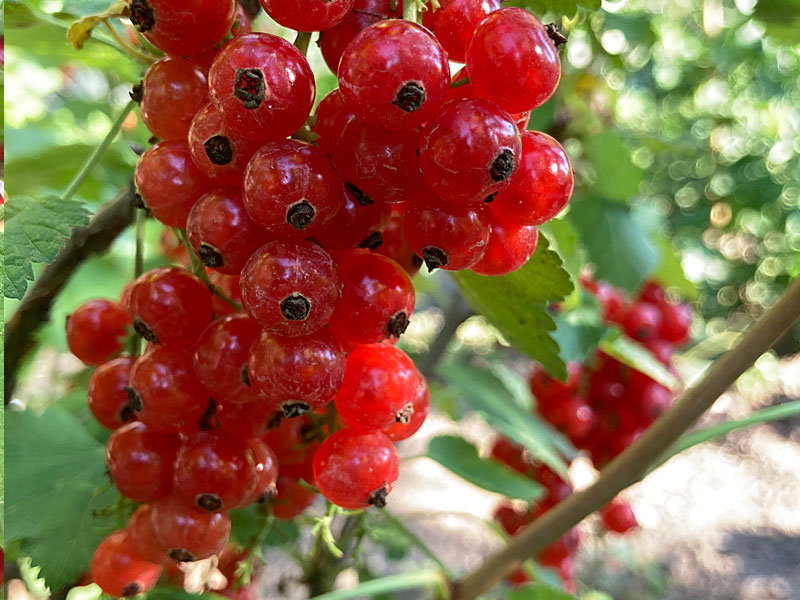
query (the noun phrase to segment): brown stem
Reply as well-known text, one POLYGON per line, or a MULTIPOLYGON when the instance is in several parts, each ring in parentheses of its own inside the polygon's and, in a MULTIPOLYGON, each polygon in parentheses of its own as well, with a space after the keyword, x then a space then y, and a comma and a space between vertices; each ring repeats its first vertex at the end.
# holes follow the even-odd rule
POLYGON ((472 600, 487 590, 511 572, 523 561, 536 555, 588 515, 602 507, 622 490, 643 478, 649 468, 715 401, 730 385, 783 335, 800 317, 800 278, 794 281, 773 306, 752 325, 736 346, 712 364, 703 377, 684 392, 672 408, 657 421, 638 439, 604 469, 594 485, 571 496, 546 513, 513 538, 505 548, 490 557, 479 567, 452 585, 452 600, 472 600))
POLYGON ((132 182, 123 189, 95 215, 87 227, 74 229, 70 238, 54 260, 42 273, 26 294, 18 308, 5 325, 5 370, 4 403, 11 401, 16 384, 16 375, 21 362, 34 345, 33 335, 38 328, 48 320, 51 307, 55 298, 81 263, 92 255, 106 251, 119 234, 133 222, 136 193, 132 182))

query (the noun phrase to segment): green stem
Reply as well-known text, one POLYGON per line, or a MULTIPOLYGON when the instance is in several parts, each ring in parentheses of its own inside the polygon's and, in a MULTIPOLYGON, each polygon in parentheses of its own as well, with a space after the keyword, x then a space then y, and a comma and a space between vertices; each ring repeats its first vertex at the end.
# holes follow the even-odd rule
POLYGON ((448 576, 452 575, 450 570, 426 544, 423 540, 412 531, 399 519, 386 510, 381 513, 384 518, 396 528, 400 530, 411 540, 413 544, 438 566, 440 570, 448 576))
POLYGON ((227 296, 216 286, 210 281, 204 266, 197 256, 189 241, 188 236, 185 229, 174 228, 174 230, 186 248, 190 260, 191 272, 203 282, 213 294, 219 297, 237 311, 242 310, 242 306, 227 296))
MULTIPOLYGON (((146 212, 142 209, 136 209, 135 224, 135 244, 134 267, 134 279, 138 278, 143 272, 144 256, 144 234, 146 219, 146 212)), ((131 356, 139 356, 141 352, 141 347, 142 337, 135 333, 131 336, 130 343, 130 348, 131 356)))
POLYGON ((307 53, 309 45, 311 38, 311 32, 298 32, 298 33, 293 43, 301 53, 305 56, 307 53))
POLYGON ((417 23, 418 5, 417 0, 405 0, 403 4, 403 19, 417 23))
POLYGON ((469 77, 465 75, 465 77, 451 83, 450 87, 451 89, 456 88, 467 85, 470 83, 469 77))
POLYGON ((90 155, 62 194, 64 200, 72 198, 100 160, 102 156, 116 136, 122 124, 135 105, 135 101, 131 100, 127 104, 112 125, 110 130, 98 146, 96 146, 90 155))
POLYGON ((401 573, 364 582, 353 588, 346 590, 337 590, 314 597, 310 600, 345 600, 368 597, 403 590, 424 588, 429 589, 441 588, 446 585, 443 574, 437 569, 425 569, 410 573, 401 573))

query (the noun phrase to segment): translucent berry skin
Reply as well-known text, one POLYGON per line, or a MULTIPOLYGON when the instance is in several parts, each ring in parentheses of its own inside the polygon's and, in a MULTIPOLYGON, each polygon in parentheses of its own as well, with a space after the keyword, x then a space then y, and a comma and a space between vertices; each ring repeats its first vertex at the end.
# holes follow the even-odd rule
POLYGON ((258 141, 226 129, 221 112, 211 103, 209 103, 194 115, 188 135, 189 149, 195 165, 213 182, 223 186, 237 187, 241 185, 242 176, 251 157, 260 146, 258 141))
POLYGON ((663 339, 676 345, 682 345, 688 339, 691 322, 691 310, 687 304, 676 304, 664 302, 659 305, 662 316, 662 320, 658 335, 663 339))
MULTIPOLYGON (((225 275, 214 270, 206 269, 210 281, 220 293, 237 303, 241 303, 241 293, 238 275, 225 275)), ((212 297, 212 305, 214 313, 217 317, 233 313, 237 310, 215 293, 212 297)))
POLYGON ((622 320, 621 324, 626 334, 635 340, 643 342, 656 337, 662 325, 662 315, 658 308, 654 305, 644 302, 638 302, 629 309, 622 320))
POLYGON ((492 101, 511 114, 531 110, 543 104, 555 91, 560 77, 560 61, 558 51, 543 25, 529 11, 511 7, 492 12, 477 25, 466 51, 466 64, 472 86, 476 96, 492 101))
POLYGON ((338 341, 328 329, 322 328, 310 335, 294 337, 279 336, 265 331, 252 346, 248 364, 248 370, 251 386, 269 398, 274 408, 283 412, 285 417, 295 417, 308 411, 321 409, 334 398, 344 378, 346 359, 338 341))
POLYGON ((132 22, 150 43, 166 53, 178 56, 186 56, 200 53, 209 49, 222 39, 232 26, 235 13, 235 0, 131 0, 130 7, 132 22))
POLYGON ((340 90, 336 88, 324 96, 317 105, 314 115, 315 119, 311 130, 319 136, 317 143, 322 150, 331 155, 335 154, 344 127, 354 116, 347 106, 340 90))
POLYGON ((343 420, 352 428, 362 431, 379 431, 389 428, 394 422, 408 422, 413 414, 413 402, 419 382, 419 376, 413 362, 404 352, 388 344, 359 345, 349 354, 343 383, 335 399, 336 408, 343 420))
POLYGON ((261 435, 266 432, 271 422, 275 420, 275 411, 270 400, 251 388, 246 388, 229 396, 216 399, 216 418, 222 430, 243 438, 247 438, 261 435))
POLYGON ((638 526, 638 523, 631 507, 628 503, 618 500, 614 500, 603 507, 600 511, 600 515, 606 528, 613 532, 623 534, 638 526))
POLYGON ((201 261, 207 266, 229 275, 238 275, 252 253, 269 240, 269 235, 250 218, 245 208, 240 189, 227 188, 211 192, 201 197, 189 213, 186 230, 191 244, 201 261))
POLYGON ((339 296, 340 286, 333 260, 324 249, 310 242, 302 241, 297 242, 275 241, 266 244, 256 251, 243 268, 241 276, 242 301, 247 312, 266 330, 283 335, 292 336, 306 335, 324 326, 329 320, 339 296))
POLYGON ((538 229, 534 226, 522 226, 506 228, 500 225, 492 225, 488 243, 484 254, 480 261, 471 267, 471 270, 482 275, 493 276, 505 275, 518 269, 528 260, 535 250, 538 240, 538 229))
POLYGON ((364 250, 354 250, 347 253, 339 262, 338 274, 342 285, 342 293, 332 317, 330 327, 338 339, 347 347, 356 344, 370 344, 389 339, 398 339, 406 329, 415 304, 415 294, 411 279, 402 267, 390 258, 364 250))
POLYGON ((486 100, 462 98, 447 103, 439 114, 426 125, 422 136, 419 160, 423 178, 431 190, 446 201, 463 205, 476 205, 484 202, 487 197, 506 188, 519 164, 521 149, 521 138, 513 119, 504 111, 486 100))
MULTIPOLYGON (((471 84, 468 79, 466 83, 461 80, 468 78, 467 68, 463 67, 454 75, 452 79, 454 83, 458 83, 457 87, 451 87, 448 93, 446 102, 452 100, 459 98, 477 98, 471 84)), ((509 113, 517 126, 520 132, 524 131, 530 118, 530 110, 516 113, 509 113)))
POLYGON ((259 337, 261 330, 257 323, 246 313, 233 313, 213 321, 204 331, 195 343, 193 356, 195 372, 203 384, 214 396, 228 397, 234 395, 245 387, 242 377, 253 342, 259 337))
POLYGON ((419 381, 415 393, 412 400, 413 413, 407 423, 400 422, 396 422, 383 431, 394 443, 408 438, 415 434, 421 427, 428 415, 430 404, 430 393, 425 377, 418 373, 419 381))
POLYGON ((305 509, 309 507, 317 496, 315 492, 302 485, 295 479, 284 476, 280 476, 277 481, 277 494, 272 503, 272 511, 275 518, 282 520, 288 520, 293 519, 303 513, 305 509))
POLYGON ((353 0, 260 0, 261 5, 269 16, 282 26, 298 31, 320 31, 328 29, 338 24, 353 7, 353 0))
POLYGON ((211 295, 207 287, 196 277, 184 269, 169 267, 162 267, 146 272, 137 279, 128 298, 127 310, 137 332, 148 341, 157 344, 192 344, 211 321, 213 314, 211 295))
POLYGON ((162 140, 177 139, 185 139, 195 114, 209 101, 207 79, 201 67, 190 60, 167 56, 155 62, 148 68, 143 80, 143 96, 139 105, 142 121, 149 131, 162 140))
POLYGON ((331 71, 336 75, 342 55, 349 44, 360 32, 370 25, 382 20, 382 16, 360 12, 351 11, 335 26, 321 33, 319 39, 319 47, 326 64, 331 71))
POLYGON ((254 463, 257 475, 257 482, 252 493, 242 504, 245 506, 257 502, 267 502, 274 498, 277 492, 276 486, 278 477, 279 470, 278 459, 276 455, 262 439, 256 437, 252 437, 245 440, 252 452, 254 463))
POLYGON ((371 25, 358 34, 344 50, 338 70, 339 86, 351 110, 366 123, 374 127, 389 129, 409 129, 421 125, 437 114, 445 99, 450 83, 449 67, 446 53, 433 35, 425 28, 409 21, 397 19, 389 19, 371 25))
POLYGON ((154 537, 151 520, 152 508, 152 504, 142 504, 136 510, 129 519, 126 529, 131 547, 136 555, 143 560, 156 564, 166 564, 170 561, 166 554, 165 549, 160 546, 154 537))
POLYGON ((490 228, 481 221, 482 206, 476 210, 444 204, 438 206, 429 202, 422 201, 413 203, 405 213, 404 226, 409 245, 425 262, 429 271, 438 268, 455 271, 471 267, 483 257, 490 235, 490 228))
POLYGON ((512 176, 509 186, 499 193, 488 206, 492 221, 508 226, 537 225, 554 218, 566 205, 571 195, 573 187, 573 174, 569 160, 564 150, 556 140, 543 133, 525 130, 522 134, 522 151, 519 167, 512 176))
POLYGON ((274 238, 293 239, 312 237, 329 223, 341 206, 343 199, 343 182, 325 152, 314 146, 295 140, 284 140, 264 145, 252 158, 244 175, 244 204, 253 221, 263 228, 274 238))
POLYGON ((90 570, 92 579, 106 594, 116 597, 128 597, 137 595, 146 591, 153 587, 161 574, 162 566, 144 561, 133 552, 127 533, 123 530, 115 532, 103 539, 94 551, 91 561, 90 570))
POLYGON ((98 365, 104 362, 123 349, 121 339, 126 333, 126 329, 130 322, 124 306, 119 303, 104 299, 94 299, 83 304, 67 317, 66 324, 66 339, 69 349, 75 356, 88 365, 98 365))
POLYGON ((500 0, 445 0, 440 3, 440 7, 437 11, 432 10, 430 2, 427 3, 428 10, 423 13, 423 25, 432 31, 445 49, 451 61, 460 62, 465 62, 466 48, 471 39, 477 25, 488 14, 501 8, 500 0))
POLYGON ((200 419, 208 403, 208 391, 200 384, 194 370, 191 353, 181 348, 163 347, 158 346, 149 350, 138 359, 131 372, 130 386, 135 397, 134 408, 140 420, 155 431, 192 433, 198 429, 200 419))
POLYGON ((227 127, 239 134, 256 138, 263 143, 284 138, 298 130, 310 114, 315 95, 314 75, 304 56, 290 43, 276 36, 264 33, 253 33, 237 37, 228 43, 217 55, 209 72, 209 87, 213 102, 222 113, 227 127))
POLYGON ((394 213, 382 233, 382 243, 376 247, 374 251, 390 258, 399 264, 407 273, 412 278, 419 270, 423 260, 415 253, 406 240, 403 221, 404 221, 404 216, 398 213, 394 213))
POLYGON ((117 429, 110 437, 106 446, 106 463, 113 482, 122 495, 139 502, 149 502, 166 496, 172 490, 173 466, 180 441, 176 435, 154 431, 142 423, 134 422, 117 429))
POLYGON ((313 456, 320 442, 313 438, 317 434, 307 414, 294 418, 281 420, 277 427, 270 428, 261 438, 275 453, 278 458, 281 478, 302 479, 309 483, 313 484, 314 480, 313 471, 313 456))
POLYGON ((314 238, 329 252, 348 250, 358 247, 376 249, 383 242, 382 233, 389 221, 391 210, 390 205, 382 202, 376 202, 353 185, 346 182, 342 206, 336 215, 325 229, 314 238))
POLYGON ((350 509, 359 509, 374 505, 378 507, 385 506, 386 498, 398 476, 399 463, 397 453, 391 440, 382 432, 368 433, 360 433, 351 429, 341 429, 328 437, 317 450, 314 460, 314 473, 318 489, 328 500, 343 508, 350 509))
POLYGON ((175 492, 187 504, 208 511, 227 511, 242 504, 252 494, 258 479, 252 450, 243 439, 223 431, 201 431, 184 443, 179 450, 175 465, 175 492))
POLYGON ((89 409, 96 420, 104 427, 111 431, 136 418, 130 406, 126 390, 129 382, 130 373, 135 360, 124 356, 109 361, 99 366, 93 373, 88 384, 87 398, 89 409))
POLYGON ((209 183, 206 177, 195 165, 191 157, 188 144, 185 140, 168 140, 156 144, 145 151, 139 159, 135 169, 134 178, 137 190, 154 217, 164 224, 173 227, 184 228, 190 209, 199 198, 208 191, 209 183))
POLYGON ((229 536, 231 524, 227 514, 218 512, 210 512, 188 505, 175 495, 171 495, 154 504, 151 518, 154 536, 157 542, 167 550, 167 554, 173 561, 180 562, 194 561, 209 557, 220 552, 224 548, 229 536))
POLYGON ((396 131, 374 128, 355 118, 350 120, 342 130, 339 141, 339 150, 333 155, 337 166, 341 171, 347 181, 355 185, 363 192, 378 202, 395 203, 403 202, 413 195, 415 191, 425 185, 420 174, 418 156, 421 129, 417 128, 396 131))

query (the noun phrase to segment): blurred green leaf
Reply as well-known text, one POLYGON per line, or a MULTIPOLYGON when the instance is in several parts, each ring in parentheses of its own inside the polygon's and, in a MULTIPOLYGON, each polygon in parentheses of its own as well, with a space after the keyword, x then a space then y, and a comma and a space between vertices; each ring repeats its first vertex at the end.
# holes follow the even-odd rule
POLYGON ((766 25, 768 34, 778 39, 791 43, 798 43, 798 30, 800 26, 800 0, 759 0, 755 8, 754 16, 766 25))
POLYGON ((554 337, 559 346, 562 359, 566 362, 584 362, 589 358, 600 341, 607 333, 608 327, 602 324, 573 323, 560 316, 554 316, 557 327, 554 337))
POLYGON ((538 361, 552 376, 563 379, 567 376, 565 366, 559 355, 558 346, 550 335, 555 329, 555 324, 546 310, 547 303, 561 301, 572 291, 573 286, 558 254, 549 248, 549 241, 541 234, 535 253, 525 265, 513 273, 498 277, 486 277, 467 270, 452 274, 468 303, 477 311, 484 315, 518 349, 538 361))
POLYGON ((18 0, 6 0, 3 4, 3 20, 4 30, 28 27, 37 23, 38 20, 35 14, 25 3, 18 0))
POLYGON ((584 149, 586 157, 592 164, 596 173, 596 179, 592 187, 592 193, 619 202, 628 202, 631 197, 635 196, 638 192, 642 177, 642 171, 634 165, 631 159, 631 153, 614 130, 607 130, 587 138, 584 143, 584 149))
POLYGON ((402 528, 395 526, 393 519, 380 519, 370 518, 365 528, 367 538, 373 542, 383 547, 389 559, 397 561, 404 558, 413 545, 413 541, 406 532, 402 528))
POLYGON ((513 590, 506 596, 506 600, 575 600, 574 596, 562 590, 545 585, 541 583, 531 583, 513 590))
POLYGON ((38 201, 24 196, 9 198, 5 211, 5 248, 4 291, 5 295, 12 298, 21 299, 27 289, 28 281, 33 279, 32 263, 48 263, 53 261, 71 233, 72 228, 87 225, 89 218, 89 213, 81 202, 53 197, 48 197, 38 201))
POLYGON ((65 0, 61 11, 77 17, 91 15, 105 11, 108 7, 114 3, 113 0, 65 0))
POLYGON ((196 600, 200 599, 213 600, 225 600, 223 596, 210 592, 206 592, 202 594, 193 594, 181 588, 172 586, 158 586, 147 592, 146 596, 147 600, 196 600))
POLYGON ((512 498, 516 498, 531 502, 541 495, 543 488, 532 480, 512 470, 497 460, 481 458, 474 446, 462 438, 454 436, 440 436, 430 440, 427 456, 436 461, 463 479, 481 488, 512 498))
POLYGON ((438 375, 461 393, 470 406, 490 425, 506 436, 528 449, 536 458, 546 464, 562 476, 566 476, 566 465, 564 457, 571 460, 578 453, 566 438, 532 413, 522 409, 510 399, 511 393, 497 377, 490 371, 462 363, 442 363, 437 370, 438 375))
POLYGON ((233 510, 229 513, 231 521, 231 539, 243 546, 252 547, 266 527, 268 531, 263 540, 263 546, 279 546, 295 542, 299 538, 300 532, 298 524, 293 521, 278 520, 267 516, 260 505, 253 504, 247 507, 233 510))
POLYGON ((659 234, 655 238, 655 243, 659 253, 659 261, 658 266, 651 272, 651 277, 665 287, 676 288, 681 294, 685 298, 689 300, 695 300, 698 294, 696 286, 686 278, 681 262, 679 257, 666 236, 659 234))
POLYGON ((679 383, 671 372, 646 348, 621 333, 617 328, 609 330, 608 334, 601 340, 598 346, 603 352, 623 363, 644 374, 672 390, 677 389, 679 383))
POLYGON ((601 6, 601 0, 511 0, 503 3, 505 6, 515 6, 523 8, 533 13, 538 16, 543 16, 546 12, 572 17, 577 12, 579 7, 585 8, 591 10, 598 10, 601 6))
POLYGON ((119 497, 105 472, 104 447, 89 435, 75 418, 57 409, 50 409, 40 416, 28 411, 8 411, 6 415, 7 505, 6 537, 10 540, 21 540, 23 552, 31 558, 52 591, 74 583, 85 569, 96 546, 115 525, 96 516, 96 511, 103 511, 114 505, 119 497))

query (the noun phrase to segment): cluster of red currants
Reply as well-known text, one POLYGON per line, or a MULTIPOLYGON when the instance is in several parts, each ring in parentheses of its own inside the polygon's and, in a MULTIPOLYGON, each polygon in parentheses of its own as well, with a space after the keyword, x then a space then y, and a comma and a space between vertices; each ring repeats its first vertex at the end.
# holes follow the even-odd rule
MULTIPOLYGON (((564 383, 552 378, 538 366, 530 375, 530 388, 536 398, 538 413, 567 436, 574 445, 588 454, 597 468, 601 468, 625 449, 670 406, 673 396, 671 390, 648 376, 627 366, 602 352, 598 352, 587 364, 572 363, 568 364, 568 380, 564 383)), ((654 282, 645 282, 632 301, 628 301, 620 290, 604 282, 582 276, 580 284, 599 300, 603 319, 609 324, 619 325, 627 336, 646 346, 658 360, 671 369, 674 350, 688 339, 691 315, 688 305, 668 301, 663 288, 654 282)), ((548 493, 526 512, 520 512, 511 504, 501 504, 494 516, 510 536, 573 492, 571 487, 547 467, 534 465, 521 447, 502 437, 495 444, 492 455, 512 468, 540 482, 548 493)), ((541 553, 539 563, 557 568, 565 582, 570 582, 573 555, 579 544, 578 531, 574 529, 541 553)), ((622 534, 635 527, 637 522, 630 505, 620 500, 614 500, 601 510, 602 521, 608 530, 622 534)), ((524 571, 516 571, 509 580, 518 583, 528 580, 524 571)))

